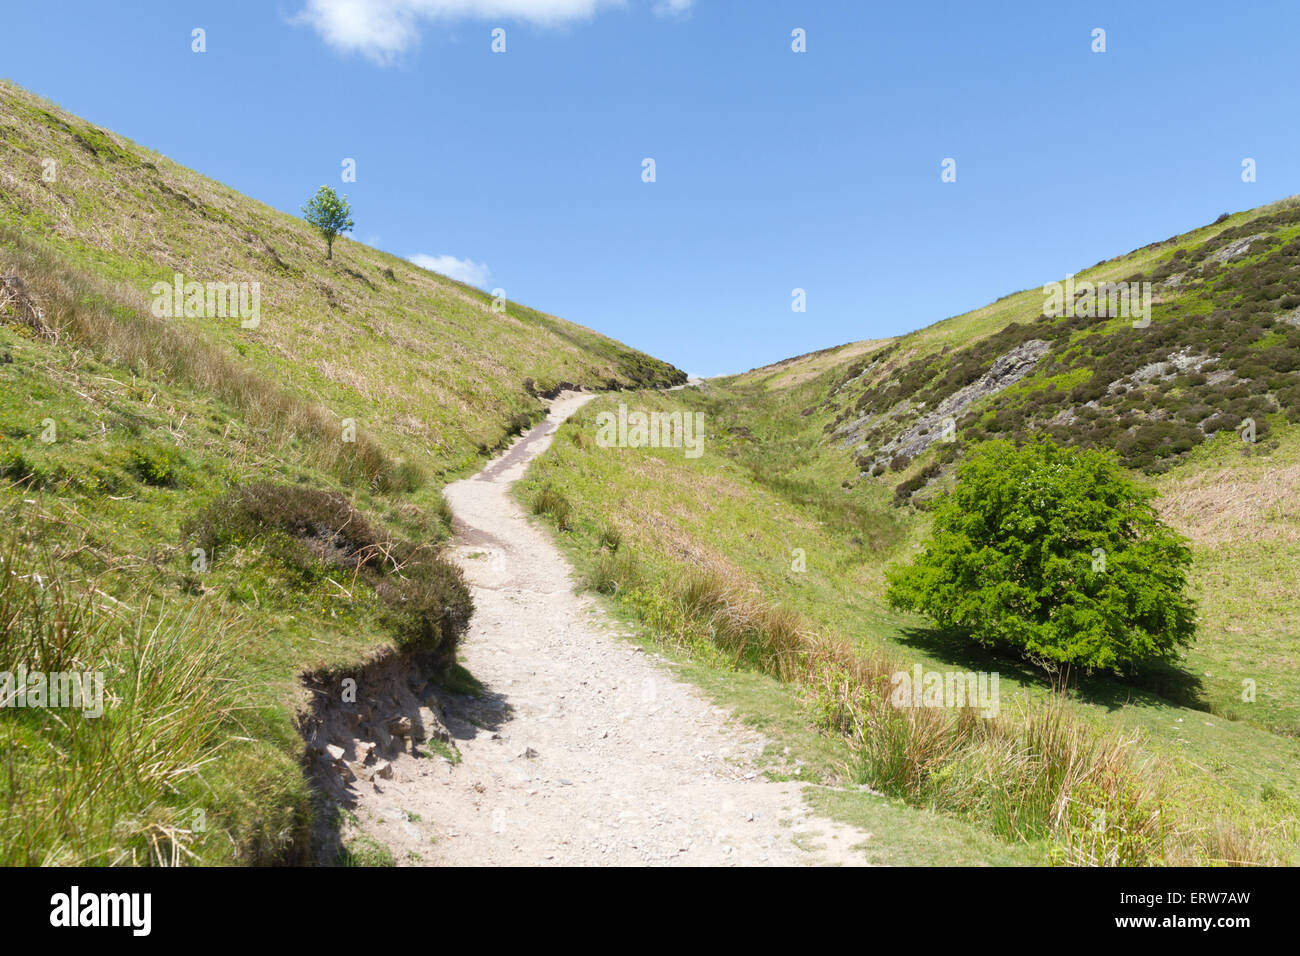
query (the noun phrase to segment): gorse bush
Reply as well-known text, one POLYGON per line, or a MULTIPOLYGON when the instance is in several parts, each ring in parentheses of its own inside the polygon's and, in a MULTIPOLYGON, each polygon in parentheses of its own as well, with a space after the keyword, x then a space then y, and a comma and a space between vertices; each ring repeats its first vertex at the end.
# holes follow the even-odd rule
POLYGON ((1172 657, 1194 637, 1194 607, 1185 592, 1191 555, 1183 539, 1162 523, 1149 502, 1152 495, 1125 474, 1113 456, 1100 452, 1060 448, 1048 439, 1019 447, 1000 440, 978 446, 958 471, 955 490, 936 503, 932 539, 911 565, 890 569, 888 597, 893 607, 924 612, 942 626, 962 631, 979 644, 1014 648, 1050 671, 1068 665, 1119 671, 1147 661, 1172 657))

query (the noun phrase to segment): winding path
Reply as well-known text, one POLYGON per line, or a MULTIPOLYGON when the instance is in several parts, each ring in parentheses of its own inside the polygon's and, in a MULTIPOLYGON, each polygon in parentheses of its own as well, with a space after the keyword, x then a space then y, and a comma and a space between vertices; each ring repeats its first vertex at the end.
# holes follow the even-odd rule
POLYGON ((518 865, 768 865, 861 863, 852 847, 869 839, 866 833, 813 816, 804 804, 800 784, 769 782, 754 766, 765 742, 671 674, 671 664, 625 640, 589 597, 576 595, 568 564, 544 531, 532 523, 508 492, 533 458, 545 451, 560 423, 592 396, 565 392, 552 403, 548 418, 477 475, 446 487, 444 494, 456 517, 452 557, 464 570, 477 608, 461 650, 462 663, 486 688, 479 697, 449 697, 444 716, 462 760, 397 757, 392 778, 358 787, 356 813, 364 829, 391 848, 400 864, 518 865))

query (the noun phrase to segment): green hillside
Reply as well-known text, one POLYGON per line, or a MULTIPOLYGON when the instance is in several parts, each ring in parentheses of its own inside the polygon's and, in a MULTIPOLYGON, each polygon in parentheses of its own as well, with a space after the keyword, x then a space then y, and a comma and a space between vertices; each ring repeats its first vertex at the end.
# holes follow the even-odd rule
MULTIPOLYGON (((562 540, 593 586, 687 654, 725 672, 759 671, 783 682, 811 725, 852 744, 853 759, 823 782, 862 784, 985 827, 1013 843, 1046 838, 1054 858, 1069 862, 1295 863, 1300 832, 1300 508, 1300 202, 1287 199, 1083 270, 1073 281, 1152 283, 1149 323, 1128 316, 1046 315, 1043 289, 1028 290, 898 339, 842 346, 667 395, 603 396, 565 426, 552 449, 534 465, 526 494, 546 512, 566 514, 562 540), (1046 433, 1062 444, 1114 450, 1139 480, 1155 489, 1162 517, 1192 542, 1192 590, 1200 610, 1196 642, 1180 661, 1120 675, 1071 673, 1064 695, 1036 668, 1013 655, 979 650, 887 605, 884 569, 910 559, 929 532, 931 500, 948 489, 967 450, 991 438, 1025 439, 1046 433), (1004 721, 981 732, 957 718, 906 723, 879 706, 892 670, 999 671, 1004 721), (707 427, 703 454, 692 459, 679 448, 609 448, 596 441, 597 416, 623 402, 629 409, 701 412, 707 427)), ((876 798, 848 790, 841 804, 871 805, 876 798)))
POLYGON ((300 675, 326 669, 346 673, 395 648, 446 667, 468 613, 468 593, 435 548, 450 530, 439 487, 478 468, 486 456, 543 414, 541 397, 567 383, 591 388, 664 387, 685 381, 680 371, 583 327, 480 292, 344 238, 331 259, 310 227, 7 84, 0 87, 0 569, 0 671, 103 673, 104 714, 13 706, 0 713, 0 863, 295 862, 308 858, 312 809, 296 721, 308 703, 300 675), (183 282, 245 284, 249 306, 257 283, 258 322, 249 313, 160 316, 155 283, 170 287, 179 273, 183 282))

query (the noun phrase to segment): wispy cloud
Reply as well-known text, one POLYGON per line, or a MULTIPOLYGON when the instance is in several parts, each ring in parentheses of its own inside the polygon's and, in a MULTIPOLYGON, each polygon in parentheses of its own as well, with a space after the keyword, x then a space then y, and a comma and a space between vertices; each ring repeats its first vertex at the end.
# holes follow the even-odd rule
POLYGON ((656 15, 663 17, 679 17, 684 16, 693 8, 694 0, 656 0, 653 9, 656 15))
MULTIPOLYGON (((381 64, 387 63, 418 44, 421 26, 424 21, 478 19, 518 20, 545 25, 557 25, 577 20, 589 19, 602 10, 625 6, 628 0, 308 0, 294 21, 313 27, 326 43, 342 52, 358 52, 381 64)), ((655 13, 680 14, 690 7, 694 0, 655 0, 655 13)))
POLYGON ((407 260, 418 266, 467 284, 486 289, 491 277, 490 270, 486 263, 475 263, 468 259, 462 259, 449 255, 413 254, 407 260))

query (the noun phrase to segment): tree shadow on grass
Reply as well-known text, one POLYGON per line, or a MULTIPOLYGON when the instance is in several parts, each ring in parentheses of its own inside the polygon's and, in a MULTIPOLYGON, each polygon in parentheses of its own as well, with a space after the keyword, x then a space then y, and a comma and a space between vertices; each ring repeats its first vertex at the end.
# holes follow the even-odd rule
MULTIPOLYGON (((1069 687, 1082 701, 1114 711, 1131 704, 1171 705, 1209 712, 1210 705, 1204 694, 1203 682, 1200 677, 1172 663, 1154 662, 1143 666, 1137 673, 1119 676, 1104 672, 1088 674, 1076 671, 1069 674, 1069 687)), ((1049 687, 1053 684, 1051 675, 1007 649, 990 648, 976 643, 960 631, 930 626, 914 626, 900 628, 899 642, 963 670, 994 671, 1030 686, 1049 687)))

